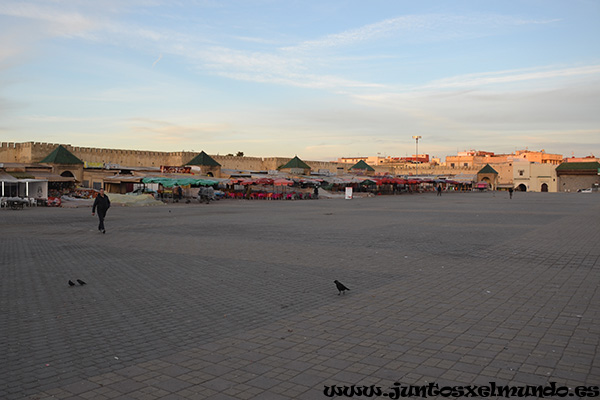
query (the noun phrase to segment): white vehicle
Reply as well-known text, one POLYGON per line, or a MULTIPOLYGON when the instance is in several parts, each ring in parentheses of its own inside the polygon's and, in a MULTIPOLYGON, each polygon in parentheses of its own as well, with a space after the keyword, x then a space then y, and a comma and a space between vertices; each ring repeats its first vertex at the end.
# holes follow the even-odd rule
POLYGON ((579 189, 578 192, 583 193, 592 193, 592 188, 588 188, 584 189, 579 189))

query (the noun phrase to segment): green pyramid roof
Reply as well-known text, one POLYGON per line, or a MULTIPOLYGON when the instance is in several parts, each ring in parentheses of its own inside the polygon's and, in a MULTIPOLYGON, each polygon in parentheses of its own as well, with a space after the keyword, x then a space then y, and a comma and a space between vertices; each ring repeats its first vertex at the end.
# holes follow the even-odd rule
POLYGON ((498 172, 488 164, 487 164, 477 173, 479 174, 483 174, 487 173, 498 174, 498 172))
POLYGON ((304 162, 296 156, 284 165, 279 167, 279 169, 295 168, 304 169, 311 169, 311 167, 309 166, 304 162))
POLYGON ((375 171, 375 169, 369 165, 363 160, 358 161, 356 164, 349 168, 350 170, 355 169, 365 170, 370 171, 375 171))
POLYGON ((212 166, 221 166, 221 164, 220 164, 207 154, 203 151, 202 152, 192 159, 192 160, 185 164, 186 165, 191 165, 212 166))
POLYGON ((600 167, 600 163, 596 162, 564 162, 559 165, 556 169, 558 171, 579 171, 588 170, 597 171, 600 167))
POLYGON ((39 162, 43 163, 64 164, 83 164, 83 162, 64 147, 60 145, 43 159, 39 162))

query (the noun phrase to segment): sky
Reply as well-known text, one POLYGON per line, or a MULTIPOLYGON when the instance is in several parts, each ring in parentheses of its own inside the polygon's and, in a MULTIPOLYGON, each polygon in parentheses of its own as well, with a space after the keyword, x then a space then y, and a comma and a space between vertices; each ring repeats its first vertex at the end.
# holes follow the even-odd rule
POLYGON ((61 143, 75 146, 164 151, 203 151, 213 155, 238 154, 260 157, 294 157, 326 161, 344 157, 390 156, 401 157, 415 155, 417 143, 412 137, 419 135, 418 152, 441 158, 471 149, 507 153, 525 149, 581 157, 600 154, 600 1, 596 0, 315 0, 1 0, 0 5, 0 141, 61 143))

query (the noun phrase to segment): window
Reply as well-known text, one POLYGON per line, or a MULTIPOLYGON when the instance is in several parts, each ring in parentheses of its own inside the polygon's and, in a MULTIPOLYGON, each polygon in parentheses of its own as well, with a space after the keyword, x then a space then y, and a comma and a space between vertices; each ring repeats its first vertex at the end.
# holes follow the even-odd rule
POLYGON ((468 163, 464 163, 464 167, 468 167, 470 165, 468 163))
POLYGON ((454 165, 456 164, 452 163, 450 164, 451 168, 454 168, 456 166, 454 165))
POLYGON ((523 176, 524 174, 524 170, 518 170, 519 176, 523 176))

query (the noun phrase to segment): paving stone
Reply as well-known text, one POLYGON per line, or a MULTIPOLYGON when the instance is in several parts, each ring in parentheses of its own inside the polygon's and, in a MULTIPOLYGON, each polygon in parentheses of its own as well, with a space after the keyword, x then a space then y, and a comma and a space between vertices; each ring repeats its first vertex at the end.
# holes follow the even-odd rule
POLYGON ((597 197, 563 193, 525 193, 511 200, 488 193, 455 193, 442 197, 423 195, 383 196, 369 199, 274 202, 219 201, 209 206, 180 204, 149 208, 110 208, 107 235, 97 235, 87 209, 34 208, 21 211, 0 210, 0 305, 12 312, 0 314, 3 359, 0 363, 0 396, 8 400, 37 397, 106 399, 183 398, 295 399, 322 398, 324 385, 375 382, 386 388, 396 382, 421 385, 435 380, 457 385, 492 381, 502 384, 539 384, 550 378, 563 385, 600 384, 600 368, 596 356, 600 339, 600 248, 599 203, 597 197), (332 280, 342 281, 352 289, 339 297, 332 280), (80 278, 89 284, 68 288, 66 281, 80 278))
POLYGON ((192 386, 192 384, 176 378, 168 378, 154 383, 153 385, 161 389, 171 393, 179 391, 188 387, 192 386))

